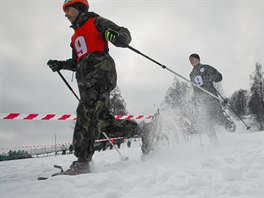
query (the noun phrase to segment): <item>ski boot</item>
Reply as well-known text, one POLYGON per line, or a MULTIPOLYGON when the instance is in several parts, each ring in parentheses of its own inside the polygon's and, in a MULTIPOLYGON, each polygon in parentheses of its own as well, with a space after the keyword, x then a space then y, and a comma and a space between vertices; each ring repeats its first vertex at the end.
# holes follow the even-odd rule
POLYGON ((236 131, 236 126, 235 122, 229 119, 228 118, 228 123, 226 123, 225 129, 229 132, 233 133, 234 132, 236 131))
POLYGON ((88 161, 74 161, 71 165, 69 169, 65 171, 61 170, 61 172, 53 174, 52 176, 55 177, 53 176, 65 175, 69 175, 73 176, 76 175, 89 173, 91 172, 90 168, 89 163, 88 161))
POLYGON ((146 153, 142 152, 141 155, 140 160, 142 161, 140 162, 144 162, 150 157, 150 153, 146 153))

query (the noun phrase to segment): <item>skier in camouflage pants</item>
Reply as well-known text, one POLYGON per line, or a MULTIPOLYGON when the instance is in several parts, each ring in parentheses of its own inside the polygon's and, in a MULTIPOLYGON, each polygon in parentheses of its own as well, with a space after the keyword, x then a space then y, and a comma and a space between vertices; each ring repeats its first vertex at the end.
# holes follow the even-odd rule
POLYGON ((88 12, 89 6, 87 0, 66 0, 62 6, 66 16, 72 24, 74 31, 71 41, 72 52, 72 58, 65 61, 49 60, 47 64, 54 72, 62 69, 75 71, 80 95, 80 100, 77 109, 77 119, 74 131, 73 138, 74 153, 78 160, 73 162, 69 169, 60 174, 71 175, 80 174, 90 172, 89 163, 92 159, 94 152, 94 144, 96 139, 99 138, 101 132, 104 131, 108 132, 114 120, 114 116, 109 113, 109 103, 110 93, 116 86, 117 75, 114 61, 108 53, 108 41, 118 47, 126 47, 131 41, 131 37, 129 32, 125 27, 120 27, 111 21, 102 17, 97 14, 92 12, 88 12))

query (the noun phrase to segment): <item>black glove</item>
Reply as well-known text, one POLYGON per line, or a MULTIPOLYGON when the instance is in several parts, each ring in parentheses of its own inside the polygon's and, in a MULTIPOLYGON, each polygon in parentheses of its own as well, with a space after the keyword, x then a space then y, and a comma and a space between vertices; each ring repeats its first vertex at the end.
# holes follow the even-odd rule
POLYGON ((47 63, 47 64, 53 72, 56 72, 61 70, 62 68, 62 62, 57 60, 49 60, 47 63))
POLYGON ((221 104, 223 107, 226 107, 229 101, 229 99, 228 98, 224 98, 221 104))
POLYGON ((128 47, 126 46, 130 43, 126 43, 127 41, 126 42, 126 37, 122 34, 118 34, 120 33, 112 29, 108 29, 105 33, 105 39, 109 41, 113 44, 118 47, 128 47))
POLYGON ((105 36, 106 40, 110 41, 111 43, 115 44, 116 41, 119 36, 119 33, 117 31, 110 29, 109 29, 105 32, 105 36))

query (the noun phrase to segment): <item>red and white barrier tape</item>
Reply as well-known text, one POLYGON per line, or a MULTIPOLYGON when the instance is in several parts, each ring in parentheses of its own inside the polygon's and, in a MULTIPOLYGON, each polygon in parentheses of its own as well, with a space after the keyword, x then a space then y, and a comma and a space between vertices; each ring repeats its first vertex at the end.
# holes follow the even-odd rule
MULTIPOLYGON (((76 120, 76 115, 66 114, 59 115, 55 114, 38 114, 34 113, 29 114, 15 113, 11 113, 3 114, 5 113, 0 113, 0 120, 44 120, 42 121, 49 120, 76 120)), ((127 120, 134 119, 138 120, 139 119, 152 119, 152 116, 145 116, 141 115, 137 116, 131 115, 116 115, 115 118, 116 120, 123 119, 127 120)))
MULTIPOLYGON (((60 143, 62 144, 51 145, 47 144, 49 145, 40 145, 24 146, 11 147, 5 148, 0 148, 1 152, 3 150, 24 150, 31 149, 44 148, 55 147, 55 146, 57 147, 71 145, 71 143, 60 143)), ((109 141, 106 139, 99 139, 94 142, 100 142, 109 141)), ((116 138, 110 138, 111 140, 114 139, 114 140, 123 139, 123 137, 118 137, 116 138)))

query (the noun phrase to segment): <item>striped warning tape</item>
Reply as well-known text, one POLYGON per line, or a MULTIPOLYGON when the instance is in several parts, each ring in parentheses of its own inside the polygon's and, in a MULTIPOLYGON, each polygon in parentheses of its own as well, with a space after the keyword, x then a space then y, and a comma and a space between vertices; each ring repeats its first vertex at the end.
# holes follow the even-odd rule
MULTIPOLYGON (((64 114, 60 115, 56 114, 42 114, 32 113, 28 114, 18 113, 0 113, 0 120, 41 120, 45 121, 50 120, 64 120, 62 121, 69 120, 76 120, 76 115, 68 114, 64 114)), ((146 116, 140 115, 136 116, 132 115, 116 115, 115 118, 116 120, 123 119, 127 120, 136 119, 136 120, 143 119, 152 119, 152 116, 146 116)))

